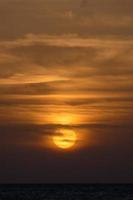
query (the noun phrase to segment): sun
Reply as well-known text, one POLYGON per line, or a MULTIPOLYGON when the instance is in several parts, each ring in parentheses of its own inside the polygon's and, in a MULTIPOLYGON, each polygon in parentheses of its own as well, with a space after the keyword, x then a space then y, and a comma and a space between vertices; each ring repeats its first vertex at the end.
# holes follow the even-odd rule
POLYGON ((53 141, 55 145, 59 148, 63 149, 67 149, 71 148, 75 145, 77 138, 76 134, 73 130, 67 129, 62 129, 58 130, 56 135, 54 136, 53 137, 53 141))

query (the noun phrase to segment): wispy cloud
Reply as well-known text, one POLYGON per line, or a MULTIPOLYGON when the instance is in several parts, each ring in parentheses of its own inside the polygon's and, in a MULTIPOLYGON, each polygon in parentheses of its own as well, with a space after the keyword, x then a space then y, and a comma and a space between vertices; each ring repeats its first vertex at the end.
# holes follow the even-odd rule
POLYGON ((133 9, 133 0, 127 0, 47 0, 0 0, 0 114, 0 172, 1 182, 7 181, 9 183, 11 179, 20 182, 30 177, 35 180, 49 181, 55 177, 56 182, 60 180, 71 182, 85 180, 95 182, 103 180, 114 182, 119 182, 122 180, 130 181, 132 178, 132 165, 131 160, 133 148, 132 142, 133 122, 133 9), (77 135, 77 149, 68 155, 61 152, 56 152, 54 146, 52 138, 61 128, 73 130, 77 135))

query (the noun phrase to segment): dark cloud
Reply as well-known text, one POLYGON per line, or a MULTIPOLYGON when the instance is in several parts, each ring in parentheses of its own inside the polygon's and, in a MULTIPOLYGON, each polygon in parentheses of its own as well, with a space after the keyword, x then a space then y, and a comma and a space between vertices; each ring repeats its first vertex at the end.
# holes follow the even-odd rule
MULTIPOLYGON (((1 163, 1 169, 0 173, 2 182, 17 182, 20 180, 23 182, 27 182, 31 181, 31 176, 33 183, 37 182, 39 183, 44 181, 49 182, 73 182, 74 179, 77 182, 89 182, 95 182, 102 183, 106 182, 110 183, 119 181, 128 183, 132 181, 132 162, 128 162, 132 159, 132 132, 128 128, 118 127, 112 127, 108 128, 103 126, 98 128, 92 133, 93 137, 103 142, 101 144, 87 147, 71 153, 71 154, 58 153, 50 150, 46 148, 38 148, 30 146, 17 145, 13 145, 11 136, 17 140, 18 144, 20 135, 24 140, 29 141, 33 141, 40 137, 39 130, 43 130, 45 135, 45 129, 50 128, 46 126, 39 127, 31 125, 25 127, 21 125, 17 128, 9 127, 10 129, 15 131, 14 136, 7 131, 8 137, 3 140, 2 141, 0 157, 1 163), (7 138, 11 139, 7 146, 3 144, 7 143, 7 138), (17 132, 23 130, 23 135, 17 132), (9 174, 5 178, 4 174, 9 174), (110 177, 109 172, 112 172, 110 177), (10 169, 9 166, 9 162, 10 164, 10 169), (26 134, 28 135, 26 138, 26 134)), ((1 127, 3 130, 5 129, 1 127)))
POLYGON ((81 35, 102 36, 107 35, 128 36, 128 35, 132 36, 133 31, 132 22, 132 4, 132 0, 125 1, 119 0, 115 1, 111 0, 107 2, 102 0, 89 1, 65 0, 61 1, 59 0, 53 1, 44 0, 46 1, 39 0, 36 2, 35 0, 21 1, 9 0, 1 1, 0 6, 0 17, 2 25, 0 29, 0 33, 1 38, 5 37, 10 38, 21 36, 27 33, 33 33, 37 34, 39 33, 56 34, 77 33, 81 35))
POLYGON ((42 94, 47 95, 52 93, 53 92, 54 94, 54 87, 53 89, 48 85, 50 84, 44 83, 34 83, 32 84, 22 84, 6 85, 2 85, 1 87, 1 91, 0 93, 3 94, 22 94, 26 95, 27 93, 27 95, 32 94, 30 95, 37 94, 42 94))
POLYGON ((1 70, 0 74, 1 78, 12 77, 13 75, 30 73, 35 74, 54 74, 58 73, 62 76, 67 76, 80 77, 87 78, 93 76, 115 76, 113 77, 122 75, 124 76, 129 75, 132 79, 132 40, 121 40, 119 41, 111 39, 105 41, 103 40, 96 40, 92 38, 69 37, 60 37, 36 36, 32 36, 26 39, 22 39, 5 43, 1 48, 5 47, 3 48, 6 50, 1 50, 4 52, 5 56, 1 62, 1 70), (67 68, 70 68, 69 73, 67 73, 67 68))
POLYGON ((61 0, 0 0, 0 7, 0 112, 0 183, 19 182, 39 182, 106 182, 132 182, 133 172, 132 156, 133 148, 132 144, 133 120, 133 43, 133 14, 132 10, 133 4, 132 0, 61 0), (54 147, 52 137, 59 134, 59 129, 67 129, 74 130, 78 137, 75 149, 69 152, 60 151, 54 147))

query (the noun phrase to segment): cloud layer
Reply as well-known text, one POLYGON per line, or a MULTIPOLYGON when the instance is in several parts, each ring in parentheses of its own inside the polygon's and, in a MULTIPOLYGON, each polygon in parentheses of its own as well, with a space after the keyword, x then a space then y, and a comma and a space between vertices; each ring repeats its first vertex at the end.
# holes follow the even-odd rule
POLYGON ((92 182, 132 182, 132 163, 131 163, 133 120, 133 27, 133 14, 132 10, 133 4, 132 0, 93 0, 88 1, 76 0, 1 0, 0 3, 0 108, 0 160, 2 164, 0 168, 1 182, 11 182, 14 175, 14 182, 28 181, 49 182, 60 180, 58 182, 77 182, 80 180, 83 182, 91 181, 92 182), (77 150, 67 156, 55 150, 51 144, 47 142, 61 127, 74 130, 79 137, 77 150), (27 170, 23 165, 28 162, 27 170), (73 173, 67 177, 65 174, 70 174, 70 170, 73 173), (36 177, 35 171, 39 171, 36 177))

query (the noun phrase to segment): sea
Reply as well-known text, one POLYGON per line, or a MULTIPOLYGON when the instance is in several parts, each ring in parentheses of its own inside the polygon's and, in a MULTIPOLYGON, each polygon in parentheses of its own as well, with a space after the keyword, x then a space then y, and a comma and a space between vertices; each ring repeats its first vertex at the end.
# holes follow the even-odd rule
POLYGON ((0 188, 0 200, 52 200, 133 200, 133 184, 6 184, 2 185, 1 183, 0 188))

